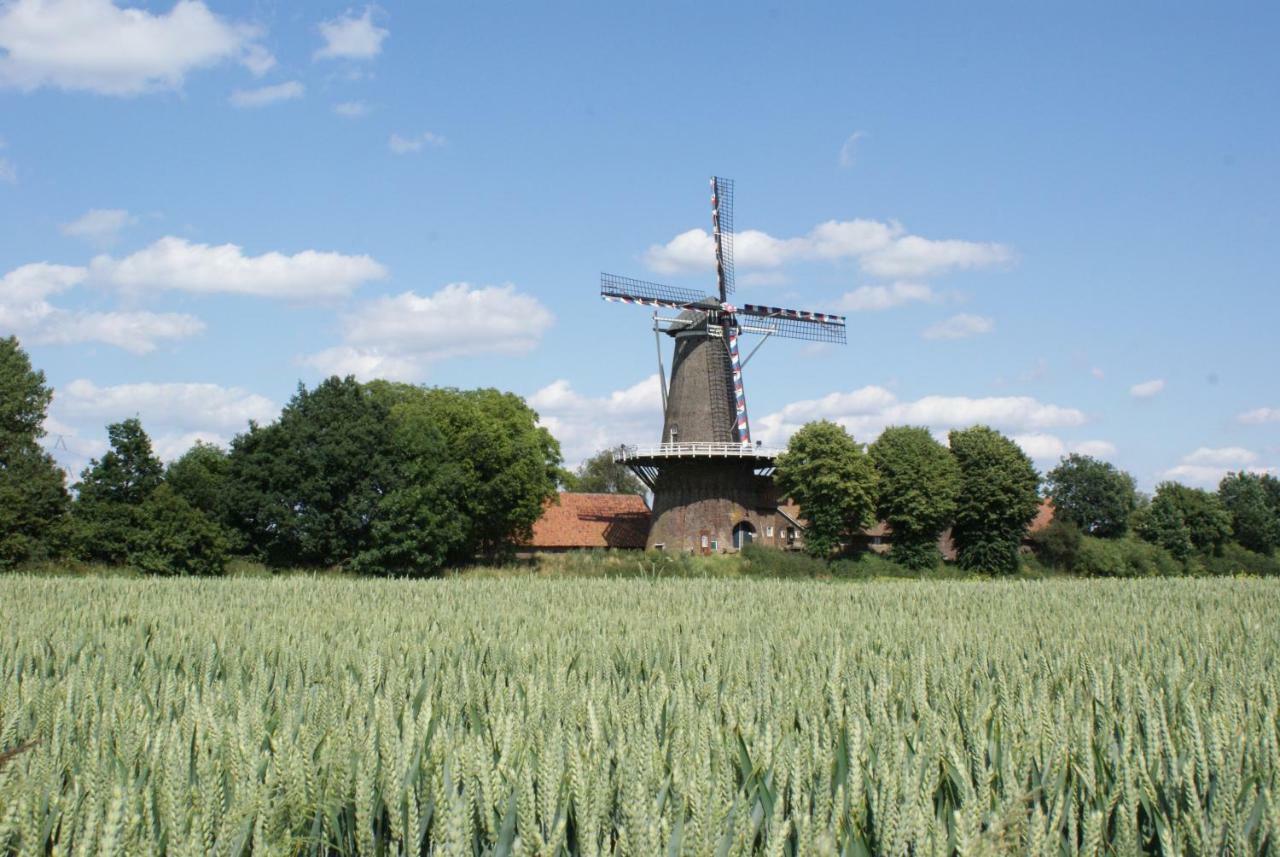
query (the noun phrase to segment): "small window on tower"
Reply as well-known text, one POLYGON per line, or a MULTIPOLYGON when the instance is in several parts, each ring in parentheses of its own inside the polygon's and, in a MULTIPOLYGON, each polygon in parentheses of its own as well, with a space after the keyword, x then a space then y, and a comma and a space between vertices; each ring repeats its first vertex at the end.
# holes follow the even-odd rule
POLYGON ((709 537, 704 533, 701 537, 701 547, 704 549, 708 548, 709 544, 709 537))
POLYGON ((766 529, 766 536, 770 538, 774 537, 774 529, 772 525, 768 525, 766 529))
POLYGON ((665 543, 656 543, 654 546, 654 550, 659 551, 665 551, 665 543))

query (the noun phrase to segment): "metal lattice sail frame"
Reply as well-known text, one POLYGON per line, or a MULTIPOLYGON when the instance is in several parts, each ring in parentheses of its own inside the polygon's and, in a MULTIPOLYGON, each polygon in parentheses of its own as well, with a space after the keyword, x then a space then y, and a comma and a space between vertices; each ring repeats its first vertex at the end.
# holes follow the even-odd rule
POLYGON ((705 320, 708 335, 724 337, 731 366, 735 408, 734 429, 738 442, 747 446, 751 441, 739 344, 742 333, 806 341, 846 344, 846 317, 834 314, 750 304, 739 307, 728 302, 734 290, 733 224, 734 183, 728 179, 713 176, 710 183, 718 298, 687 289, 606 273, 601 274, 601 298, 610 301, 699 313, 692 318, 654 320, 685 326, 705 320))

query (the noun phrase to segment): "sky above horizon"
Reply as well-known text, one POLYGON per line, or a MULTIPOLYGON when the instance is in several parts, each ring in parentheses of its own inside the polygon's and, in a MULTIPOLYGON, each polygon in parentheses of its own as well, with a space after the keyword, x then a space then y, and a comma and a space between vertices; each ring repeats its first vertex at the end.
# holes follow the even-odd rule
POLYGON ((252 419, 269 423, 297 388, 336 373, 459 387, 494 386, 524 395, 560 440, 570 466, 601 447, 658 441, 662 413, 650 312, 598 299, 601 270, 713 292, 708 176, 736 179, 738 301, 847 314, 848 346, 769 341, 743 373, 754 438, 778 445, 808 419, 836 419, 864 442, 892 423, 926 425, 936 432, 985 422, 1016 438, 1042 471, 1073 450, 1112 460, 1148 491, 1164 478, 1212 488, 1228 469, 1280 471, 1276 248, 1280 210, 1280 8, 1272 4, 808 4, 767 8, 728 3, 534 6, 79 0, 0 0, 0 335, 16 334, 55 390, 46 443, 73 474, 105 449, 105 423, 138 415, 167 460, 199 438, 224 445, 252 419))

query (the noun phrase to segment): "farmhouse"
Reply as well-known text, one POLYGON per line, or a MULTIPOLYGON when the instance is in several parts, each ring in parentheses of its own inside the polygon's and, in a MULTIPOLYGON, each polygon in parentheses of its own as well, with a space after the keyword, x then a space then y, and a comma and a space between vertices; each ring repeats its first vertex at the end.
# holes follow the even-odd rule
POLYGON ((551 552, 597 548, 614 549, 643 549, 650 525, 650 511, 642 496, 629 494, 584 493, 561 492, 556 499, 546 503, 542 517, 534 524, 532 537, 525 550, 551 552))

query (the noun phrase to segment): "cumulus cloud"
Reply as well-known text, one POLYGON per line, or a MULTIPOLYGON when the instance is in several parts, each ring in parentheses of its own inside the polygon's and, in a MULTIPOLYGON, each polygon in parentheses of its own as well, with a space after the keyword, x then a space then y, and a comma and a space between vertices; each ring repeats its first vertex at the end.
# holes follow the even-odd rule
POLYGON ((628 387, 597 397, 584 395, 575 390, 567 380, 557 380, 535 392, 527 401, 539 413, 540 422, 560 441, 566 464, 575 466, 599 450, 624 443, 629 444, 656 442, 661 430, 663 416, 659 377, 654 374, 628 387))
POLYGON ((1073 453, 1104 459, 1115 455, 1117 450, 1113 443, 1103 440, 1067 441, 1056 435, 1045 433, 1014 434, 1011 439, 1021 447, 1027 455, 1038 462, 1054 462, 1066 455, 1073 453))
POLYGON ((0 7, 0 85, 29 92, 44 86, 116 96, 132 96, 152 91, 179 89, 189 72, 228 61, 239 61, 257 75, 268 69, 275 61, 258 41, 262 33, 257 26, 223 20, 198 0, 179 0, 168 12, 154 13, 140 7, 118 8, 111 0, 16 0, 0 7))
POLYGON ((845 426, 861 441, 872 440, 888 425, 925 425, 939 435, 950 429, 982 424, 1026 435, 1046 429, 1078 426, 1086 423, 1086 415, 1081 410, 1038 401, 1031 397, 971 397, 930 395, 911 401, 901 401, 888 389, 873 384, 850 392, 834 392, 818 399, 797 401, 754 421, 755 435, 771 444, 782 445, 803 424, 813 420, 828 419, 845 426))
POLYGON ((867 136, 864 131, 858 130, 849 135, 844 142, 841 147, 838 160, 841 167, 848 168, 854 164, 856 155, 856 148, 859 141, 867 136))
POLYGON ((1165 386, 1165 381, 1162 379, 1155 379, 1135 384, 1130 389, 1130 396, 1137 398, 1150 398, 1162 392, 1165 386))
POLYGON ((912 302, 931 302, 937 299, 936 293, 927 285, 904 282, 898 282, 888 285, 870 285, 860 287, 844 295, 838 303, 840 309, 851 312, 884 310, 912 302))
POLYGON ((262 296, 300 301, 328 299, 348 295, 364 283, 384 278, 388 271, 370 256, 306 250, 290 255, 272 251, 258 256, 246 256, 241 247, 233 244, 213 245, 193 243, 178 237, 165 237, 146 248, 119 259, 106 255, 95 257, 90 264, 90 276, 96 282, 130 292, 169 290, 208 294, 221 293, 262 296))
POLYGON ((1238 422, 1245 424, 1251 424, 1255 425, 1276 422, 1280 422, 1280 407, 1262 407, 1241 413, 1237 417, 1238 422))
POLYGON ((73 311, 56 306, 47 299, 83 283, 89 274, 84 267, 33 263, 17 268, 0 278, 0 328, 16 333, 26 341, 35 344, 67 344, 99 342, 115 346, 136 354, 144 354, 153 350, 163 341, 190 337, 204 329, 203 323, 193 316, 174 313, 73 311))
POLYGON ((368 113, 368 107, 363 101, 347 101, 335 104, 332 109, 334 113, 345 118, 357 118, 362 117, 368 113))
POLYGON ((305 94, 305 87, 301 82, 294 80, 247 90, 234 90, 228 101, 236 108, 253 108, 265 106, 282 101, 300 98, 305 94))
POLYGON ((960 339, 992 332, 995 326, 994 321, 986 317, 970 314, 958 314, 925 328, 921 335, 926 339, 937 340, 949 340, 960 339))
POLYGON ((396 133, 390 135, 388 143, 389 148, 393 153, 402 155, 419 152, 425 147, 441 147, 447 142, 443 136, 428 131, 415 136, 406 137, 396 133))
POLYGON ((238 387, 225 387, 210 383, 140 383, 100 386, 86 379, 77 379, 56 390, 45 430, 63 438, 73 463, 82 466, 91 457, 100 456, 106 448, 104 425, 137 415, 151 437, 157 455, 167 461, 179 457, 198 440, 225 446, 233 435, 245 430, 250 419, 264 424, 276 418, 278 407, 267 398, 238 387))
POLYGON ((1163 479, 1178 481, 1201 487, 1215 487, 1228 472, 1279 473, 1278 467, 1259 465, 1259 454, 1243 447, 1223 447, 1217 448, 1201 447, 1182 457, 1178 464, 1160 473, 1163 479))
POLYGON ((363 14, 357 18, 350 11, 337 18, 322 22, 318 27, 325 44, 315 52, 314 59, 370 60, 381 52, 382 43, 389 34, 387 29, 376 26, 372 21, 373 7, 366 7, 363 14))
POLYGON ((345 319, 343 344, 306 357, 303 362, 326 373, 412 381, 422 378, 431 362, 448 358, 485 354, 524 354, 534 349, 555 319, 549 310, 532 296, 518 292, 513 285, 478 287, 465 283, 453 283, 425 297, 411 291, 370 301, 345 319))
MULTIPOLYGON (((896 278, 925 276, 955 270, 986 267, 1007 263, 1014 259, 1012 250, 1003 244, 957 240, 933 240, 906 233, 902 224, 863 219, 830 221, 818 225, 802 237, 780 239, 758 230, 747 230, 735 234, 735 265, 743 269, 772 268, 795 262, 856 260, 864 271, 875 276, 896 278)), ((664 275, 714 270, 714 241, 705 229, 691 229, 676 236, 665 244, 650 246, 645 255, 646 265, 664 275)))
POLYGON ((62 234, 84 240, 96 246, 109 246, 117 240, 121 231, 137 222, 137 218, 124 209, 91 209, 77 219, 59 226, 59 230, 62 234))

